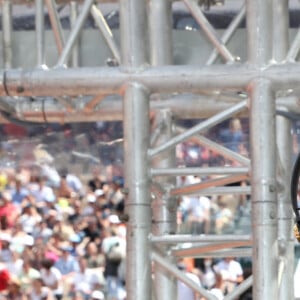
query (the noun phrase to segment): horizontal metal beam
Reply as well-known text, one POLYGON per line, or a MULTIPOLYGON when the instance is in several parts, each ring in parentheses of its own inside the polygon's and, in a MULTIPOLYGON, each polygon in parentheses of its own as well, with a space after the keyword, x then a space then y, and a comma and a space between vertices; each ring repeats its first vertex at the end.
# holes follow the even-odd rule
MULTIPOLYGON (((251 257, 252 255, 252 248, 243 248, 239 249, 233 248, 235 249, 227 249, 219 250, 208 252, 204 252, 200 254, 193 256, 195 258, 209 258, 213 257, 215 258, 234 257, 251 257)), ((185 256, 181 256, 181 257, 185 257, 185 256)), ((186 256, 186 257, 190 257, 188 256, 186 256)))
MULTIPOLYGON (((46 119, 50 123, 58 123, 95 122, 100 120, 105 121, 119 121, 123 120, 121 95, 109 96, 99 94, 94 97, 78 97, 72 101, 77 108, 71 112, 66 111, 66 108, 58 102, 50 98, 45 99, 41 98, 30 98, 26 97, 12 98, 6 98, 6 102, 12 106, 16 112, 16 117, 23 121, 43 123, 46 119)), ((221 94, 217 97, 188 94, 183 94, 158 100, 155 94, 151 98, 150 104, 151 114, 159 110, 166 108, 170 109, 177 119, 204 119, 216 114, 229 108, 233 103, 223 99, 221 94)), ((226 148, 199 135, 190 139, 232 160, 237 161, 243 165, 250 165, 250 160, 226 148)), ((278 98, 276 102, 279 109, 293 112, 299 114, 300 110, 297 97, 289 97, 285 98, 278 98)), ((185 132, 186 128, 176 127, 179 133, 185 132)), ((0 116, 0 123, 6 122, 0 116)))
POLYGON ((155 236, 151 235, 149 238, 151 242, 156 243, 167 244, 188 243, 196 243, 205 242, 203 243, 212 242, 230 242, 240 241, 238 242, 250 241, 252 240, 250 235, 186 235, 181 234, 177 235, 171 235, 155 236))
POLYGON ((202 253, 206 253, 224 249, 228 249, 238 247, 242 247, 251 246, 253 242, 249 241, 236 241, 234 242, 214 243, 212 243, 208 245, 195 246, 187 248, 182 248, 176 249, 172 251, 172 254, 176 256, 187 257, 195 257, 202 254, 202 253))
POLYGON ((251 195, 251 190, 252 192, 251 186, 236 186, 238 187, 233 186, 229 187, 215 187, 203 189, 194 193, 199 196, 207 196, 226 195, 230 194, 231 195, 251 195))
POLYGON ((198 183, 194 184, 171 189, 170 194, 173 196, 185 195, 196 194, 203 189, 220 186, 242 181, 249 179, 249 175, 233 175, 229 176, 225 176, 215 179, 208 180, 198 183))
POLYGON ((72 69, 56 68, 48 70, 44 70, 36 69, 27 71, 25 70, 9 70, 0 72, 0 96, 56 96, 67 95, 71 96, 82 95, 109 94, 122 94, 125 85, 131 82, 139 83, 148 88, 151 93, 168 93, 181 92, 200 93, 203 89, 212 91, 220 89, 234 90, 236 91, 245 89, 250 82, 256 78, 266 78, 270 80, 274 89, 290 89, 297 88, 300 84, 300 63, 291 63, 283 65, 272 65, 263 69, 257 69, 254 67, 246 64, 220 65, 207 66, 200 68, 197 66, 167 66, 151 67, 143 69, 129 69, 113 67, 91 68, 76 68, 72 69))
POLYGON ((173 168, 165 169, 167 168, 155 169, 151 169, 151 175, 154 176, 174 176, 195 175, 221 175, 232 174, 239 175, 248 174, 249 172, 249 168, 243 167, 202 167, 204 168, 198 167, 200 168, 173 168))
MULTIPOLYGON (((10 0, 12 4, 17 5, 21 5, 26 4, 27 6, 31 5, 35 5, 35 0, 10 0)), ((95 3, 116 3, 119 1, 115 0, 95 0, 95 3)), ((73 0, 55 0, 56 4, 68 4, 73 0)), ((85 1, 83 0, 75 0, 79 3, 83 3, 85 1)), ((3 2, 6 0, 0 0, 0 5, 4 3, 3 2)))

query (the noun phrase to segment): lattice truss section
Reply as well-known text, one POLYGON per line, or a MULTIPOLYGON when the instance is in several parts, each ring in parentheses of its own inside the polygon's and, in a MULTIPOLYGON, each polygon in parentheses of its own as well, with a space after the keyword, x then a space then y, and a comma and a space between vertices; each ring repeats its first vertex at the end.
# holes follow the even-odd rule
MULTIPOLYGON (((287 1, 253 0, 246 3, 235 1, 228 2, 184 0, 180 3, 160 0, 122 0, 116 5, 120 18, 120 30, 111 30, 101 8, 109 5, 88 0, 82 2, 72 1, 36 0, 25 5, 35 13, 35 32, 15 32, 12 26, 15 7, 21 9, 25 7, 23 2, 2 0, 2 64, 0 89, 2 114, 5 119, 29 122, 89 122, 101 120, 124 120, 124 138, 127 205, 127 214, 124 218, 128 224, 127 279, 128 300, 151 299, 151 259, 155 262, 154 273, 157 299, 174 299, 176 276, 207 299, 216 299, 204 289, 196 285, 174 266, 175 258, 189 256, 199 257, 232 255, 237 256, 253 256, 253 274, 224 299, 234 299, 253 284, 254 299, 290 299, 293 241, 290 237, 292 218, 287 189, 291 161, 290 118, 298 115, 299 67, 296 61, 300 46, 300 33, 289 29, 289 9, 287 1), (215 195, 226 194, 250 194, 252 201, 253 235, 197 236, 176 234, 176 197, 191 194, 215 195), (217 124, 236 116, 244 117, 250 115, 251 159, 229 149, 206 137, 205 133, 217 124), (178 168, 175 159, 175 146, 189 139, 223 156, 232 166, 178 168), (192 15, 201 30, 195 31, 172 32, 172 16, 177 6, 192 15), (227 28, 217 30, 209 21, 207 11, 226 12, 227 6, 235 12, 227 28), (218 175, 217 178, 186 186, 176 186, 175 177, 188 175, 218 175), (174 119, 203 119, 189 130, 175 124, 174 119), (61 13, 67 6, 70 20, 70 30, 64 30, 61 21, 61 13), (233 187, 227 185, 241 181, 252 182, 252 187, 248 185, 233 187), (102 35, 85 25, 89 18, 102 35), (52 30, 45 30, 46 17, 52 30), (184 243, 192 243, 189 248, 181 248, 184 243), (31 46, 25 48, 27 36, 31 46), (192 45, 189 53, 185 44, 192 45), (276 121, 278 138, 276 143, 276 121)), ((290 10, 296 9, 293 2, 290 10)))

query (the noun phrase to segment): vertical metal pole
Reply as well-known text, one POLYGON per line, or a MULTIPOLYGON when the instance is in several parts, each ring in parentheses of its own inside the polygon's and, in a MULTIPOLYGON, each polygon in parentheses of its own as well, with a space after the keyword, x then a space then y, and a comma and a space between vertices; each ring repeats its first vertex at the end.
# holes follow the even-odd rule
POLYGON ((3 52, 3 56, 4 68, 9 70, 12 66, 12 5, 10 0, 4 0, 2 4, 3 11, 2 14, 2 26, 3 52))
MULTIPOLYGON (((172 11, 171 6, 172 4, 170 0, 153 0, 149 2, 149 18, 150 40, 150 57, 152 66, 167 65, 172 64, 173 57, 172 46, 172 11)), ((153 226, 152 230, 153 234, 157 235, 174 234, 176 231, 176 201, 167 192, 161 197, 156 198, 153 203, 153 226)), ((163 268, 156 264, 154 273, 155 277, 154 281, 156 294, 158 300, 177 299, 177 279, 167 273, 163 268)), ((170 110, 161 110, 156 116, 155 123, 163 122, 163 129, 156 143, 162 143, 168 141, 173 135, 172 124, 173 126, 172 113, 170 110)), ((154 164, 157 167, 173 167, 176 165, 175 150, 171 149, 155 159, 154 164)), ((159 182, 163 185, 170 186, 174 186, 176 182, 175 178, 169 177, 168 179, 160 177, 159 182)), ((167 261, 174 262, 174 258, 170 257, 167 261)), ((168 247, 164 247, 165 252, 168 247)))
MULTIPOLYGON (((157 196, 152 205, 153 211, 153 226, 152 231, 154 235, 159 236, 159 235, 174 234, 177 228, 176 223, 176 215, 177 205, 175 199, 167 191, 161 197, 157 196)), ((155 267, 155 289, 158 300, 162 300, 177 299, 177 279, 171 276, 163 269, 157 265, 155 267)), ((164 130, 157 142, 168 140, 173 134, 172 125, 173 122, 172 117, 172 112, 169 110, 163 110, 157 115, 158 119, 162 118, 165 126, 164 130)), ((173 149, 156 158, 153 164, 158 167, 171 167, 176 165, 175 156, 175 152, 173 149)), ((160 177, 155 179, 167 189, 175 186, 176 182, 175 177, 166 178, 160 177)), ((169 257, 167 261, 175 263, 174 257, 169 257)), ((168 247, 161 247, 167 252, 168 247)))
POLYGON ((278 257, 277 234, 277 220, 276 185, 275 173, 276 171, 275 116, 275 105, 274 96, 272 92, 270 82, 266 80, 255 80, 250 87, 251 105, 250 113, 251 131, 252 167, 252 178, 251 182, 252 188, 252 218, 253 240, 253 273, 254 277, 253 292, 253 299, 278 299, 278 257))
POLYGON ((147 154, 149 135, 149 101, 147 92, 142 86, 135 84, 130 84, 126 89, 124 100, 124 140, 125 162, 125 171, 126 185, 129 193, 125 206, 129 219, 127 227, 127 265, 128 265, 126 277, 127 297, 128 300, 142 299, 151 300, 151 273, 149 236, 151 227, 151 214, 149 184, 147 154))
POLYGON ((167 65, 172 64, 173 57, 172 46, 172 9, 170 0, 150 0, 149 13, 150 45, 151 51, 150 56, 152 66, 167 65))
MULTIPOLYGON (((292 220, 293 214, 291 204, 289 185, 290 187, 292 149, 291 121, 283 116, 277 116, 277 141, 279 162, 278 171, 278 180, 280 184, 280 189, 278 193, 278 235, 279 257, 280 261, 279 266, 279 299, 294 299, 294 242, 292 234, 293 232, 292 228, 293 224, 292 220)), ((285 60, 288 51, 289 41, 289 15, 288 0, 274 0, 274 9, 273 22, 274 26, 273 41, 273 57, 275 61, 280 63, 285 60)))
POLYGON ((44 0, 36 0, 36 10, 35 21, 36 41, 36 45, 37 65, 40 66, 44 64, 45 62, 45 28, 44 23, 45 25, 44 18, 44 0))
MULTIPOLYGON (((278 299, 278 252, 277 233, 276 168, 276 148, 275 101, 270 81, 262 78, 258 78, 249 85, 250 99, 250 116, 252 163, 252 176, 251 180, 252 190, 252 218, 253 240, 253 299, 278 299)), ((272 20, 273 22, 272 0, 247 0, 247 18, 248 48, 249 62, 259 68, 263 68, 269 63, 272 53, 272 20)))
MULTIPOLYGON (((72 51, 71 59, 71 63, 72 67, 77 67, 79 66, 80 52, 80 38, 79 36, 77 40, 74 44, 72 51)), ((71 30, 73 30, 77 19, 78 13, 78 2, 76 1, 71 1, 70 4, 70 16, 71 30)))
MULTIPOLYGON (((131 83, 126 86, 125 90, 123 106, 124 112, 124 142, 125 164, 125 180, 128 191, 128 196, 125 202, 125 210, 128 215, 127 234, 127 264, 131 267, 126 268, 126 277, 127 299, 132 300, 142 299, 147 300, 151 300, 151 273, 150 250, 149 235, 151 231, 150 185, 148 155, 150 123, 149 122, 149 96, 146 89, 139 84, 131 83)), ((148 46, 147 37, 147 0, 120 0, 120 12, 122 60, 123 65, 130 73, 144 65, 147 60, 146 50, 148 46)))
POLYGON ((147 29, 148 27, 147 23, 148 19, 146 5, 147 7, 147 0, 120 0, 120 29, 122 56, 122 65, 126 68, 139 68, 143 66, 147 61, 148 53, 148 41, 147 37, 148 33, 147 29))

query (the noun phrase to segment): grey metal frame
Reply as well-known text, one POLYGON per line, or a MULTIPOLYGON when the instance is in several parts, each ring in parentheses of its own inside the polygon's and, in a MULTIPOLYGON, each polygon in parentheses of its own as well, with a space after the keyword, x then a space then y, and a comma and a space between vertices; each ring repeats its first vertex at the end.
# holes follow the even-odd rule
MULTIPOLYGON (((299 32, 290 48, 288 44, 288 0, 248 0, 220 39, 194 0, 183 0, 215 48, 204 67, 194 66, 172 66, 171 0, 152 0, 148 2, 144 0, 119 0, 121 47, 120 51, 98 7, 90 0, 84 1, 77 18, 77 3, 71 1, 72 29, 66 43, 56 9, 54 0, 45 0, 54 34, 59 56, 56 68, 40 68, 45 64, 44 15, 44 0, 36 0, 36 31, 37 67, 30 70, 12 69, 12 52, 11 1, 2 0, 3 53, 4 69, 0 71, 0 97, 18 96, 19 101, 26 104, 30 96, 76 97, 80 95, 93 96, 88 101, 78 98, 78 102, 84 102, 84 110, 69 116, 70 121, 88 121, 106 119, 123 119, 125 160, 127 231, 127 300, 152 300, 152 259, 155 264, 154 269, 156 296, 159 300, 176 299, 176 277, 208 299, 216 299, 205 290, 195 285, 174 266, 175 256, 199 255, 203 257, 210 255, 218 256, 227 254, 248 255, 252 249, 239 250, 233 247, 252 244, 253 275, 224 299, 234 299, 253 284, 253 299, 293 299, 293 239, 291 235, 292 215, 288 190, 291 162, 290 121, 276 115, 277 106, 298 110, 297 99, 284 97, 277 99, 278 92, 297 89, 300 82, 300 65, 295 61, 300 48, 299 32), (228 193, 252 193, 252 236, 188 236, 175 234, 175 205, 174 196, 181 194, 221 194, 228 193), (199 135, 203 131, 238 113, 242 112, 249 108, 251 131, 251 166, 249 160, 199 135), (80 68, 78 41, 84 22, 90 11, 94 18, 119 67, 80 68), (200 143, 241 164, 240 168, 209 168, 177 169, 174 160, 174 146, 192 136, 200 143), (246 14, 247 20, 248 48, 248 63, 238 63, 226 44, 246 14), (213 174, 229 175, 216 181, 183 188, 175 188, 174 177, 180 174, 213 174), (250 98, 236 97, 232 103, 218 101, 212 105, 196 94, 223 90, 248 92, 250 98), (209 118, 189 130, 177 128, 177 136, 173 130, 172 117, 174 112, 183 112, 186 116, 205 115, 209 118), (194 101, 199 106, 189 110, 185 106, 186 100, 167 95, 168 99, 149 100, 155 94, 196 93, 194 101), (123 97, 123 112, 119 98, 107 104, 106 117, 92 111, 105 95, 118 94, 123 97), (221 187, 226 183, 251 176, 251 187, 231 188, 221 187), (189 242, 195 245, 186 251, 172 250, 171 245, 189 242), (155 135, 150 136, 150 117, 155 113, 157 130, 155 135), (228 64, 220 65, 211 65, 217 57, 217 51, 228 64), (151 183, 159 190, 154 201, 151 200, 151 183), (72 68, 64 68, 72 54, 72 68), (162 154, 166 154, 169 158, 165 160, 162 154)), ((69 118, 61 110, 65 102, 61 101, 50 108, 55 110, 52 119, 69 118)), ((45 111, 29 111, 23 113, 42 122, 45 111)))

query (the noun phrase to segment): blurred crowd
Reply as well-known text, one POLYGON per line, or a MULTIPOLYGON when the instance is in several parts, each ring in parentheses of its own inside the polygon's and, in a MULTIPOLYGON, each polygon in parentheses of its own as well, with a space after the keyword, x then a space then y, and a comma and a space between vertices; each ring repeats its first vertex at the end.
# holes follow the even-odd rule
MULTIPOLYGON (((85 136, 76 137, 68 127, 64 128, 62 139, 64 143, 62 149, 57 136, 50 134, 45 135, 45 142, 52 140, 54 146, 50 155, 42 146, 34 147, 33 156, 37 163, 11 168, 3 168, 0 175, 0 299, 61 299, 80 300, 95 299, 126 300, 125 276, 126 260, 126 228, 122 220, 124 209, 124 202, 122 169, 117 166, 122 159, 122 152, 117 144, 108 142, 112 137, 118 138, 120 133, 110 134, 109 132, 119 132, 118 128, 110 127, 99 122, 96 127, 85 136), (54 166, 53 149, 69 152, 75 149, 85 154, 92 140, 98 140, 101 135, 101 141, 107 141, 92 155, 100 157, 101 165, 92 168, 84 177, 62 166, 54 166)), ((195 195, 188 195, 178 198, 177 215, 178 232, 191 234, 214 233, 234 233, 244 214, 248 218, 249 200, 246 196, 226 195, 212 197, 195 195)), ((220 260, 205 259, 191 263, 184 261, 178 262, 178 267, 201 286, 212 292, 220 299, 244 279, 244 271, 238 261, 231 258, 220 260)), ((193 140, 181 144, 176 148, 178 165, 187 166, 225 166, 232 163, 193 140)), ((233 119, 224 127, 208 134, 212 137, 216 133, 216 140, 232 150, 247 157, 248 153, 245 132, 239 119, 233 119)), ((182 283, 178 281, 178 300, 202 299, 182 283)), ((197 184, 201 181, 214 178, 191 176, 182 176, 176 179, 178 187, 197 184)), ((247 183, 238 181, 238 185, 247 183)), ((97 164, 90 159, 89 163, 97 164)))
POLYGON ((123 186, 123 177, 115 176, 111 182, 106 182, 95 173, 84 186, 78 177, 63 169, 60 173, 60 181, 58 186, 53 186, 47 177, 38 175, 33 169, 29 170, 24 168, 17 171, 2 172, 0 176, 1 187, 0 202, 0 258, 2 274, 8 277, 7 284, 2 279, 1 296, 6 299, 126 299, 125 284, 125 244, 126 230, 119 218, 124 208, 124 199, 121 190, 123 186))

